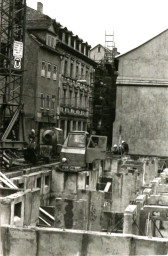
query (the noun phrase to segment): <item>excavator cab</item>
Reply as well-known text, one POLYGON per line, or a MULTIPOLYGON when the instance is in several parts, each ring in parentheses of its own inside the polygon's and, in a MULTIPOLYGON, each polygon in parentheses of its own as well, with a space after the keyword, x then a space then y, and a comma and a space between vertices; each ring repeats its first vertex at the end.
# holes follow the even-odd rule
POLYGON ((66 171, 82 171, 87 169, 88 164, 92 163, 93 161, 97 159, 101 160, 105 159, 106 150, 107 142, 107 137, 105 136, 91 135, 90 138, 88 132, 84 131, 73 131, 68 134, 68 136, 65 141, 61 151, 60 158, 61 156, 62 166, 62 170, 66 171))

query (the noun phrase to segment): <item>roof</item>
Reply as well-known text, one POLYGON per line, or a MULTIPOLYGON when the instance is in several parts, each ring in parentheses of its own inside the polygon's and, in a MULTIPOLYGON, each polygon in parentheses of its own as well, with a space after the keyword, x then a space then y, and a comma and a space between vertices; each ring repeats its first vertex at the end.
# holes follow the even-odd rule
POLYGON ((32 8, 27 6, 26 13, 26 26, 28 30, 46 30, 52 25, 54 26, 57 33, 58 33, 59 30, 63 30, 70 34, 74 37, 75 37, 83 43, 84 43, 91 47, 87 42, 83 42, 83 40, 82 39, 77 36, 79 35, 74 35, 72 31, 68 30, 67 27, 62 26, 59 22, 56 22, 56 20, 51 18, 48 16, 44 14, 39 12, 40 11, 35 10, 32 8))
POLYGON ((34 33, 29 33, 30 37, 38 44, 39 44, 39 46, 55 53, 56 53, 56 54, 61 56, 62 54, 53 48, 47 45, 46 44, 46 43, 41 40, 38 36, 33 34, 34 33))
POLYGON ((162 34, 166 32, 167 30, 168 32, 168 29, 167 29, 163 31, 154 37, 150 39, 142 44, 130 50, 123 54, 121 54, 115 58, 118 59, 119 59, 119 58, 124 56, 134 51, 135 50, 136 50, 146 44, 158 37, 162 34))
POLYGON ((99 44, 97 45, 90 50, 91 51, 96 48, 98 47, 102 47, 103 49, 108 51, 111 52, 111 50, 110 49, 106 47, 101 45, 102 44, 99 44))

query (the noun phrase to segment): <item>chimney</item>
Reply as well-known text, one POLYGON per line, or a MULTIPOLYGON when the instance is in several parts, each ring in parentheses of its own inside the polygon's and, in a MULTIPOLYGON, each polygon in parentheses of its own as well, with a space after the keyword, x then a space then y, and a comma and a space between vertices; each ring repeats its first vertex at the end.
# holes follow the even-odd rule
POLYGON ((37 11, 43 14, 43 4, 41 2, 37 2, 37 11))

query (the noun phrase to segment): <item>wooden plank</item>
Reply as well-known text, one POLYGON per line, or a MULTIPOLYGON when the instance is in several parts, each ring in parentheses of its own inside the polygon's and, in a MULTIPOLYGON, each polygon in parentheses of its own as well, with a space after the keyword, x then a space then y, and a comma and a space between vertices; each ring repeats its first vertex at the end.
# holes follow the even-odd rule
POLYGON ((0 176, 8 182, 12 187, 13 188, 18 189, 18 188, 11 180, 6 177, 6 175, 5 175, 1 172, 0 171, 0 176))
POLYGON ((55 221, 55 218, 46 211, 40 207, 40 211, 49 218, 54 221, 55 221))
POLYGON ((7 187, 12 188, 14 187, 4 179, 1 177, 0 176, 0 181, 2 181, 7 187))
POLYGON ((109 192, 110 186, 111 186, 111 182, 107 182, 106 186, 105 187, 104 192, 109 192))

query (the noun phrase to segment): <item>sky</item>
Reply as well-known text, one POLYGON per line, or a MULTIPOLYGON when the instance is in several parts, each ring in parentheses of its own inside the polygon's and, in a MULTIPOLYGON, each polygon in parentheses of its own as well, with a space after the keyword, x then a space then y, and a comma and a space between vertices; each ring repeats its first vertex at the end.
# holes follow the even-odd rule
MULTIPOLYGON (((168 28, 168 0, 82 0, 39 0, 39 2, 43 3, 43 13, 54 19, 62 25, 68 28, 68 30, 72 31, 74 35, 78 35, 84 41, 89 43, 93 47, 100 43, 100 44, 105 45, 105 34, 114 34, 114 39, 115 45, 120 53, 122 54, 140 45, 168 28)), ((38 0, 27 0, 27 5, 36 10, 38 0)))

